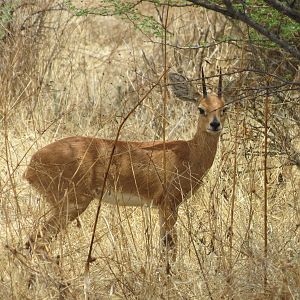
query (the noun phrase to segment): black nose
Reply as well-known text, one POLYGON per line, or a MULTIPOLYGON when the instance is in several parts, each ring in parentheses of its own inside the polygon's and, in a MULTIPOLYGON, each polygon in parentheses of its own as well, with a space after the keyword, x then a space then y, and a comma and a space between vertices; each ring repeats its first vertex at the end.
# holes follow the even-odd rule
POLYGON ((217 131, 220 125, 220 123, 217 118, 214 118, 212 122, 210 124, 211 128, 216 131, 216 129, 217 131))

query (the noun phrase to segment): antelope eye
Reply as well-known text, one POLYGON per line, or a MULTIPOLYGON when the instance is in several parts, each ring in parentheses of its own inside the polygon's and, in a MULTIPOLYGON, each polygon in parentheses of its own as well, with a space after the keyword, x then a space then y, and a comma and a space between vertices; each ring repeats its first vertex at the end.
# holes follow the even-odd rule
POLYGON ((228 107, 223 107, 221 113, 222 111, 222 114, 226 113, 228 109, 228 107))
POLYGON ((205 115, 205 110, 202 108, 200 107, 198 108, 201 115, 205 115))

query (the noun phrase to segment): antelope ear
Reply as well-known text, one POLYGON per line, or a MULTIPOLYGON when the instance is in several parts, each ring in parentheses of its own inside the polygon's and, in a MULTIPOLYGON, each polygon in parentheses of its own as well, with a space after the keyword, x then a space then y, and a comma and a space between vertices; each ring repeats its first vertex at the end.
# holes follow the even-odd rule
POLYGON ((200 95, 194 86, 187 78, 182 75, 178 73, 169 72, 169 78, 173 92, 177 98, 178 98, 184 101, 198 102, 200 95))

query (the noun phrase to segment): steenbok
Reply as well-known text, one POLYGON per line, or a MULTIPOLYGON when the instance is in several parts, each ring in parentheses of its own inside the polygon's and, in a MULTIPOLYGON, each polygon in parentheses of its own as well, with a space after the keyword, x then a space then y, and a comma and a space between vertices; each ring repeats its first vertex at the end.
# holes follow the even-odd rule
MULTIPOLYGON (((218 95, 208 95, 206 88, 203 71, 202 73, 203 97, 199 95, 185 77, 176 73, 170 73, 169 77, 175 94, 179 99, 191 101, 197 104, 199 113, 197 129, 195 135, 191 140, 161 141, 117 141, 106 182, 104 195, 102 201, 111 204, 123 206, 150 206, 158 209, 160 220, 160 238, 167 250, 171 250, 175 259, 177 236, 174 226, 177 219, 179 205, 200 187, 202 177, 208 172, 212 165, 216 154, 219 137, 222 130, 225 118, 225 104, 222 94, 222 76, 220 71, 218 91, 218 95)), ((50 205, 52 214, 40 230, 36 230, 32 233, 28 245, 32 247, 34 243, 42 248, 64 228, 86 210, 91 201, 99 196, 104 184, 105 174, 115 141, 90 137, 76 136, 62 139, 45 146, 34 154, 24 176, 31 185, 36 188, 50 205)))

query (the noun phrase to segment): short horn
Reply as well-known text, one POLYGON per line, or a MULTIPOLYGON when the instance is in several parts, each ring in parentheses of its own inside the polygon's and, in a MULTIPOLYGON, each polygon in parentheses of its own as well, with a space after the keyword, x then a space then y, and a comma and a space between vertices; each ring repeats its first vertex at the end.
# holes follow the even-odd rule
POLYGON ((202 80, 203 94, 204 97, 207 98, 207 92, 205 80, 203 68, 202 69, 202 80))
POLYGON ((220 67, 219 73, 219 77, 218 92, 218 97, 221 98, 222 96, 222 72, 220 67))

